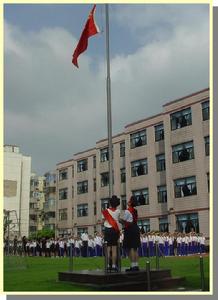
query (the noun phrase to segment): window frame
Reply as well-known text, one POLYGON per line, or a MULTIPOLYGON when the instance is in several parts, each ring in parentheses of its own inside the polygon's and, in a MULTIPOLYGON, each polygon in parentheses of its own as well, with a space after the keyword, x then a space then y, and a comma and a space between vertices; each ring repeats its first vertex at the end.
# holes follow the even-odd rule
MULTIPOLYGON (((199 215, 196 211, 196 213, 179 214, 176 215, 176 228, 178 232, 185 232, 179 230, 182 226, 183 228, 182 224, 178 224, 181 223, 186 223, 185 227, 186 227, 188 222, 195 224, 194 229, 196 233, 199 233, 199 215), (195 217, 195 218, 193 217, 194 215, 195 217)), ((187 233, 191 232, 192 231, 184 231, 187 233)), ((185 230, 185 228, 183 229, 185 230)))
POLYGON ((197 187, 196 176, 189 176, 191 177, 179 178, 174 180, 174 194, 175 198, 184 198, 188 196, 192 196, 197 195, 197 187), (190 194, 185 195, 184 192, 183 190, 182 192, 182 187, 185 187, 183 186, 187 186, 190 193, 190 194), (192 182, 191 179, 194 179, 192 182), (177 183, 181 182, 180 183, 180 184, 177 183), (193 191, 194 189, 194 193, 193 191))
POLYGON ((125 157, 125 141, 123 142, 121 142, 120 145, 120 157, 125 157))
POLYGON ((132 149, 146 145, 147 145, 147 130, 145 129, 138 131, 131 134, 130 135, 130 148, 132 149), (140 139, 141 141, 140 145, 137 146, 137 142, 138 144, 140 139))
POLYGON ((160 185, 162 186, 157 186, 157 195, 158 203, 167 203, 167 186, 165 185, 160 185))
POLYGON ((165 171, 166 169, 166 164, 165 153, 160 154, 156 155, 156 171, 158 172, 165 171))
POLYGON ((61 200, 67 200, 68 198, 68 188, 62 188, 60 189, 59 190, 59 195, 58 193, 59 197, 59 200, 63 201, 61 200))
POLYGON ((101 179, 101 187, 105 187, 109 185, 109 180, 110 182, 109 176, 109 172, 102 172, 104 173, 100 173, 101 179), (103 177, 106 176, 105 178, 107 179, 105 179, 106 181, 105 185, 104 182, 103 177))
POLYGON ((177 111, 171 114, 170 115, 171 131, 173 131, 182 128, 192 125, 192 111, 191 107, 189 107, 182 110, 178 111, 177 111), (183 119, 186 123, 183 127, 181 123, 183 119), (181 120, 181 122, 180 123, 179 121, 179 117, 181 120))
POLYGON ((141 231, 143 227, 143 231, 144 229, 145 233, 150 232, 150 227, 151 227, 150 223, 150 219, 148 218, 144 218, 146 219, 141 219, 137 221, 137 224, 139 227, 141 231))
POLYGON ((120 179, 121 183, 126 183, 126 168, 121 168, 120 171, 120 179))
POLYGON ((201 103, 202 107, 202 120, 205 121, 210 119, 210 106, 209 99, 201 103))
POLYGON ((84 172, 88 170, 88 158, 84 158, 86 159, 82 159, 78 161, 77 162, 77 173, 79 173, 84 172))
POLYGON ((161 217, 158 219, 159 223, 159 232, 169 232, 169 221, 167 216, 165 217, 161 217))
POLYGON ((67 212, 67 208, 63 208, 65 209, 59 209, 59 211, 58 215, 59 221, 67 221, 68 219, 67 212), (61 218, 61 211, 65 217, 63 219, 63 215, 61 218))
POLYGON ((59 177, 58 175, 59 181, 61 181, 69 179, 68 178, 68 168, 62 168, 64 169, 60 169, 59 172, 59 177))
POLYGON ((104 210, 109 207, 109 202, 110 198, 101 198, 101 210, 104 210))
POLYGON ((204 137, 205 149, 205 156, 210 156, 210 136, 209 135, 204 137))
POLYGON ((84 203, 80 204, 77 204, 77 216, 78 218, 83 217, 87 217, 88 215, 88 203, 84 203), (85 215, 84 213, 85 211, 85 215))
POLYGON ((164 140, 164 124, 162 123, 159 124, 154 126, 155 134, 155 142, 157 142, 163 140, 164 140))
POLYGON ((145 204, 137 205, 138 206, 145 205, 149 205, 149 188, 147 187, 145 188, 136 190, 132 190, 132 194, 135 198, 136 197, 138 204, 139 202, 139 198, 141 194, 143 195, 145 200, 145 204))
POLYGON ((100 162, 104 162, 109 161, 109 148, 107 147, 100 149, 100 162))
POLYGON ((88 193, 88 180, 83 180, 85 181, 81 181, 77 182, 77 195, 88 193))
POLYGON ((131 161, 131 177, 136 177, 146 175, 148 174, 148 161, 146 157, 145 159, 143 159, 131 161), (138 170, 139 166, 143 166, 144 171, 143 172, 145 173, 138 175, 138 170))
POLYGON ((194 150, 194 144, 193 140, 191 141, 185 142, 180 144, 172 145, 172 161, 174 164, 190 160, 195 159, 194 150), (189 155, 189 158, 184 160, 180 160, 180 158, 179 158, 184 148, 185 149, 186 149, 189 155), (189 144, 191 145, 192 143, 192 146, 188 146, 189 144))

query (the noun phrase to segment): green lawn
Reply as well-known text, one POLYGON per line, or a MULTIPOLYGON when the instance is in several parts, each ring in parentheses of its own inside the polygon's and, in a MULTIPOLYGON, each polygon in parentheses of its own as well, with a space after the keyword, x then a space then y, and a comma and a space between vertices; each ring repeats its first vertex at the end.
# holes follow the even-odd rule
MULTIPOLYGON (((4 270, 4 291, 13 291, 11 292, 20 291, 68 291, 89 291, 92 289, 74 285, 70 283, 58 282, 58 272, 68 270, 69 262, 68 258, 61 258, 29 257, 25 258, 15 257, 5 257, 4 270)), ((195 290, 200 289, 199 257, 168 257, 166 258, 160 258, 160 268, 170 268, 172 272, 172 276, 179 276, 187 278, 184 286, 189 290, 195 290)), ((74 270, 80 270, 103 269, 104 262, 104 258, 96 258, 74 258, 74 270)), ((204 256, 204 267, 207 291, 209 288, 209 256, 204 256)), ((140 258, 140 268, 144 268, 146 263, 146 258, 140 258)), ((128 267, 129 263, 128 259, 122 259, 122 267, 128 267)), ((155 258, 150 259, 151 268, 155 268, 156 264, 155 258)))

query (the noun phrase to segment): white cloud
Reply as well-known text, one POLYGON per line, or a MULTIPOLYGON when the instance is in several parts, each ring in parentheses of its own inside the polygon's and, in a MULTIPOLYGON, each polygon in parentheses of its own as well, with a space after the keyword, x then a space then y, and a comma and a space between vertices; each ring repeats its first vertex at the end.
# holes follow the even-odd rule
MULTIPOLYGON (((20 145, 22 150, 33 157, 33 169, 39 172, 44 172, 55 167, 56 163, 71 158, 74 153, 95 146, 96 140, 106 137, 106 110, 105 63, 100 62, 95 71, 91 68, 92 58, 88 52, 84 53, 79 60, 80 70, 75 69, 71 63, 72 50, 77 40, 69 32, 62 28, 45 28, 38 32, 26 33, 5 22, 5 124, 6 142, 20 145)), ((133 121, 161 112, 161 105, 170 100, 207 87, 209 78, 208 69, 208 19, 202 17, 199 22, 195 19, 191 27, 191 18, 187 16, 188 22, 183 23, 181 17, 178 12, 168 26, 173 26, 173 34, 168 35, 166 39, 155 39, 140 45, 136 52, 129 55, 124 55, 115 56, 111 62, 113 123, 113 133, 123 132, 123 126, 133 121)), ((143 24, 143 13, 133 20, 134 28, 141 31, 145 27, 150 25, 151 15, 143 24)), ((130 20, 130 11, 123 11, 119 22, 130 20)), ((161 8, 154 20, 154 24, 160 18, 163 13, 161 8)), ((165 13, 171 15, 171 10, 165 13)))

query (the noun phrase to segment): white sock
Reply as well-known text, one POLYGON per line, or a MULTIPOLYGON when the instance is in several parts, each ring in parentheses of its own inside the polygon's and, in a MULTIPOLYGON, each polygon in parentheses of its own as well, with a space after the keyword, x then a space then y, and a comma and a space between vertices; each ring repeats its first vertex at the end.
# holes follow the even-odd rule
POLYGON ((117 266, 114 264, 112 264, 112 268, 115 268, 117 266))
POLYGON ((131 262, 131 267, 134 267, 135 265, 135 263, 133 262, 131 262))
POLYGON ((135 262, 135 266, 138 266, 138 262, 135 262))

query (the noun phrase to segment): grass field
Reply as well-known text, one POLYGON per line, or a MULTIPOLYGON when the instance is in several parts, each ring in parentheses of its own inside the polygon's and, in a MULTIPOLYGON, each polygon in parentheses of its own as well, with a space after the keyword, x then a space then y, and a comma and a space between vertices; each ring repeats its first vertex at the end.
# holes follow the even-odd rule
MULTIPOLYGON (((36 291, 40 292, 43 291, 66 291, 91 291, 91 289, 63 282, 58 282, 58 272, 68 270, 69 262, 68 258, 61 258, 29 257, 25 258, 17 257, 4 257, 4 291, 8 292, 31 291, 31 292, 36 291)), ((160 269, 170 268, 172 272, 172 276, 178 276, 185 277, 186 279, 184 286, 187 290, 200 290, 200 277, 199 256, 193 257, 174 257, 160 258, 160 269)), ((94 258, 74 258, 74 270, 82 270, 103 269, 104 259, 102 258, 92 257, 94 258)), ((209 256, 204 256, 204 268, 206 283, 206 289, 209 290, 209 256)), ((140 268, 145 268, 146 258, 140 258, 140 268)), ((122 259, 122 267, 128 267, 129 263, 128 259, 122 259)), ((155 258, 150 259, 151 268, 155 268, 156 264, 155 258)))

